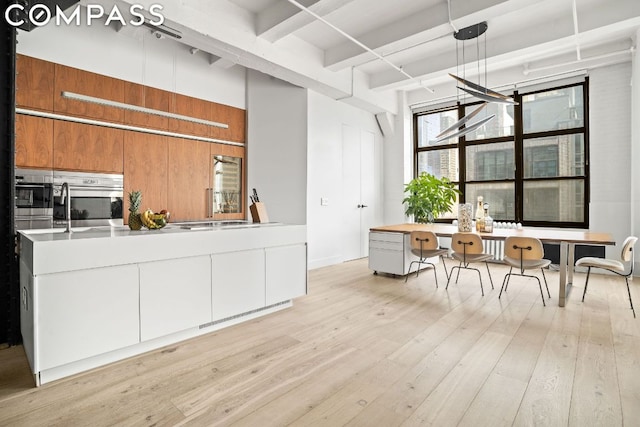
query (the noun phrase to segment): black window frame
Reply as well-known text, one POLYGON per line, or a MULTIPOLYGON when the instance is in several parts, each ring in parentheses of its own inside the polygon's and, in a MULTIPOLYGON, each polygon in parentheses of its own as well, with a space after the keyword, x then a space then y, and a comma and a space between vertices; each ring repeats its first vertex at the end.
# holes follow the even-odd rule
MULTIPOLYGON (((443 150, 456 149, 458 154, 458 180, 453 182, 457 185, 461 192, 459 199, 460 203, 468 202, 474 204, 475 200, 467 200, 467 192, 466 185, 471 184, 488 184, 513 183, 514 187, 515 209, 514 218, 494 218, 494 220, 516 222, 528 226, 589 229, 590 176, 589 133, 589 80, 587 76, 583 81, 579 82, 543 88, 525 92, 514 91, 512 95, 517 104, 514 108, 514 131, 512 136, 505 136, 466 141, 466 136, 458 137, 456 142, 420 147, 420 136, 418 130, 418 120, 423 116, 456 110, 458 119, 465 115, 465 109, 479 104, 482 102, 457 103, 456 105, 413 113, 414 158, 414 176, 418 175, 418 160, 420 153, 443 150), (524 218, 524 183, 551 181, 557 181, 582 180, 584 189, 583 212, 583 221, 560 221, 528 220, 524 218), (582 86, 583 102, 583 126, 547 131, 524 133, 522 100, 524 96, 582 86), (583 135, 584 153, 584 175, 559 176, 560 172, 552 177, 524 177, 524 163, 525 141, 537 138, 550 138, 564 135, 583 135), (475 145, 500 143, 512 142, 514 146, 514 155, 515 169, 513 178, 490 180, 483 179, 467 180, 466 154, 467 148, 475 145)), ((451 218, 436 219, 437 222, 451 222, 451 218)))

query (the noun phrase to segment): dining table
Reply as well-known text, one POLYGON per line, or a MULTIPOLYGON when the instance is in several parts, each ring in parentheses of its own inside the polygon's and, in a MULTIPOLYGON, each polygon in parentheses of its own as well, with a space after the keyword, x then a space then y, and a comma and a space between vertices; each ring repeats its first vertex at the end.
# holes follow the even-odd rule
MULTIPOLYGON (((504 241, 508 237, 512 236, 537 238, 544 244, 559 244, 560 249, 559 272, 559 286, 558 305, 564 308, 573 282, 575 259, 575 245, 615 245, 616 243, 611 233, 586 230, 533 227, 520 227, 516 228, 494 228, 492 232, 483 232, 471 231, 479 235, 484 240, 504 241)), ((459 232, 458 226, 446 223, 432 223, 428 224, 414 223, 401 224, 372 227, 369 231, 376 232, 409 233, 413 231, 430 231, 441 237, 452 237, 454 233, 459 232)))

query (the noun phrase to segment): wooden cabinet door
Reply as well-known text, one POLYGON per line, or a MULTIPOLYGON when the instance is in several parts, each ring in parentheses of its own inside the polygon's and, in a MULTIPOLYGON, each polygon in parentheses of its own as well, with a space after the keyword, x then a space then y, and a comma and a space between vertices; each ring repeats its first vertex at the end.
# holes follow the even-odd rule
MULTIPOLYGON (((125 195, 134 190, 140 190, 142 194, 142 201, 141 210, 151 209, 155 212, 168 208, 167 188, 168 180, 168 137, 142 133, 125 131, 124 136, 124 187, 125 195)), ((128 213, 129 205, 128 198, 126 197, 124 211, 128 213)), ((124 219, 125 223, 129 220, 127 214, 124 219)))
POLYGON ((245 110, 232 107, 227 107, 229 110, 229 122, 228 137, 227 139, 231 141, 245 143, 246 112, 245 110))
MULTIPOLYGON (((129 82, 125 82, 124 101, 125 103, 138 106, 166 112, 169 112, 171 96, 170 92, 129 82)), ((167 130, 169 119, 158 115, 133 111, 129 110, 125 110, 124 115, 124 120, 125 124, 143 127, 145 128, 167 130)))
POLYGON ((61 169, 95 172, 118 173, 123 173, 123 130, 57 120, 54 124, 54 169, 61 169))
POLYGON ((206 191, 210 186, 211 179, 210 160, 210 148, 208 143, 186 139, 172 138, 169 143, 168 156, 168 209, 171 213, 171 221, 184 220, 203 219, 207 216, 206 201, 206 191))
POLYGON ((17 167, 49 168, 53 168, 53 120, 49 119, 19 114, 16 114, 16 140, 15 163, 17 167))
MULTIPOLYGON (((210 102, 200 99, 194 98, 179 94, 174 94, 171 107, 171 112, 180 115, 206 120, 210 120, 210 102)), ((169 130, 182 134, 206 137, 210 136, 209 125, 202 124, 184 120, 173 119, 169 121, 169 130)))
POLYGON ((58 113, 91 118, 109 122, 123 123, 124 119, 124 110, 92 102, 74 100, 63 97, 61 93, 66 92, 119 102, 124 102, 124 81, 117 79, 66 66, 55 64, 55 84, 54 111, 58 113))
POLYGON ((16 105, 30 109, 48 111, 53 111, 54 87, 54 63, 38 59, 23 55, 18 55, 16 63, 17 72, 16 81, 16 105))

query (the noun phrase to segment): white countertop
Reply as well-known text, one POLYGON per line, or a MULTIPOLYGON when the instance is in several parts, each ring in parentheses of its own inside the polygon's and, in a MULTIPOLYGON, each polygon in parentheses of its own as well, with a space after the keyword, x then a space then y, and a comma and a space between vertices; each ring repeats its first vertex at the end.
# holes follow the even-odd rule
POLYGON ((164 260, 293 244, 306 243, 306 226, 277 223, 247 223, 209 227, 199 227, 188 229, 176 224, 169 224, 164 229, 131 231, 128 227, 88 227, 72 229, 72 233, 66 233, 64 229, 32 230, 20 231, 20 258, 34 275, 129 264, 164 260))

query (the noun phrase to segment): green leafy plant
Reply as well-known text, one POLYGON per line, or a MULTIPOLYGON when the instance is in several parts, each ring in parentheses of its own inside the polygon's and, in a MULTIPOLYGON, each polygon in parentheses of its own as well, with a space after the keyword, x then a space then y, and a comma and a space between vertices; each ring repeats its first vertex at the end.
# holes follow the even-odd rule
POLYGON ((418 223, 431 223, 442 214, 452 211, 452 208, 459 192, 448 178, 444 177, 440 179, 430 174, 424 172, 405 185, 405 193, 408 193, 402 202, 406 205, 405 214, 414 216, 414 221, 418 223))

